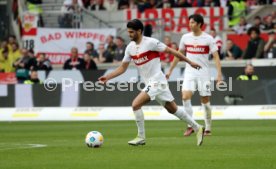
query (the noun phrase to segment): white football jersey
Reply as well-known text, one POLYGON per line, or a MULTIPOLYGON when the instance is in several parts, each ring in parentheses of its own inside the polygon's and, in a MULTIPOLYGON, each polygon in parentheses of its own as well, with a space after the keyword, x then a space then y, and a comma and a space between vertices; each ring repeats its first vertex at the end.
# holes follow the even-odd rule
POLYGON ((143 36, 141 41, 140 44, 137 44, 133 41, 130 42, 126 48, 124 57, 123 62, 129 62, 133 60, 137 67, 140 74, 140 75, 146 84, 150 82, 154 82, 167 83, 167 81, 164 74, 161 70, 161 64, 160 59, 159 52, 164 52, 167 46, 163 43, 153 38, 143 36))
POLYGON ((216 43, 213 37, 210 35, 204 32, 199 36, 194 36, 192 32, 183 35, 180 41, 179 48, 181 51, 185 51, 186 53, 186 57, 192 61, 200 65, 202 68, 199 70, 193 68, 188 64, 186 64, 185 75, 186 76, 194 76, 199 77, 206 76, 210 77, 209 68, 209 64, 208 62, 209 54, 211 54, 218 50, 216 43))

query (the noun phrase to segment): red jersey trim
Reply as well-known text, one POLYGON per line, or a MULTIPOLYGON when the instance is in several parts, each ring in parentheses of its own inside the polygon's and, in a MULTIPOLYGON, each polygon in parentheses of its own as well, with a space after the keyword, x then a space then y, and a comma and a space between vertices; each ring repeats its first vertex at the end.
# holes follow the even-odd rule
POLYGON ((209 54, 210 49, 209 46, 205 45, 185 45, 185 50, 187 53, 196 54, 209 54))
POLYGON ((137 55, 131 56, 131 57, 136 65, 139 66, 144 64, 152 60, 152 59, 159 58, 159 52, 153 51, 148 51, 137 55))

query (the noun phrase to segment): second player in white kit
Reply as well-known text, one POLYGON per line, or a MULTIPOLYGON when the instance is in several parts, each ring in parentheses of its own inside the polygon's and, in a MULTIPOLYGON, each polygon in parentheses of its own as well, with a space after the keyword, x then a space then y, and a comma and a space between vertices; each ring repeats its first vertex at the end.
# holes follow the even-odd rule
MULTIPOLYGON (((191 32, 183 35, 180 41, 179 48, 179 52, 186 53, 186 57, 193 62, 197 63, 201 66, 201 70, 197 70, 190 67, 190 65, 186 65, 182 90, 183 107, 190 116, 193 116, 193 112, 192 108, 191 101, 192 96, 195 91, 199 91, 201 98, 201 102, 204 113, 204 117, 206 130, 205 131, 205 135, 211 135, 211 108, 210 104, 211 88, 211 82, 209 68, 209 55, 212 54, 215 61, 216 66, 217 70, 217 82, 219 83, 222 79, 220 60, 216 43, 212 36, 202 31, 201 28, 204 23, 203 17, 198 14, 194 14, 189 17, 189 25, 191 32)), ((178 64, 179 59, 175 58, 167 75, 168 79, 174 68, 178 64)), ((194 132, 191 126, 188 125, 188 127, 183 136, 189 136, 194 132)))

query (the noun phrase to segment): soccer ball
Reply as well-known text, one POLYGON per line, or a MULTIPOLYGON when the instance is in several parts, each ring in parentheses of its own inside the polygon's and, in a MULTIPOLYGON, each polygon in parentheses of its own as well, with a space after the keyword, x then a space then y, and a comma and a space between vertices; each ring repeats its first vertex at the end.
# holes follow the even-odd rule
POLYGON ((102 145, 104 140, 103 136, 100 132, 96 131, 92 131, 90 132, 86 135, 85 142, 88 147, 92 148, 96 148, 101 146, 102 145))

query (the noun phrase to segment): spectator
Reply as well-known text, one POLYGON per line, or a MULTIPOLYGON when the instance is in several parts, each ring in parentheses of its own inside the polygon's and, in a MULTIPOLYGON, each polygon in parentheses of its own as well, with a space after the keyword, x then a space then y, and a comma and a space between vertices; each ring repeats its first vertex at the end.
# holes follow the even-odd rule
POLYGON ((228 5, 228 13, 229 23, 229 27, 232 27, 236 25, 240 22, 240 18, 244 16, 245 16, 246 12, 246 5, 244 1, 242 0, 231 0, 229 4, 228 5))
POLYGON ((96 63, 112 63, 113 61, 113 55, 111 55, 109 51, 105 49, 105 46, 102 42, 100 45, 99 43, 98 51, 99 57, 96 63))
POLYGON ((105 7, 107 11, 117 11, 118 7, 118 3, 117 0, 105 0, 104 3, 104 7, 105 7))
POLYGON ((29 12, 38 14, 39 17, 38 24, 39 27, 44 27, 44 24, 42 16, 43 10, 41 6, 43 2, 41 1, 43 0, 27 0, 27 7, 29 12))
POLYGON ((151 8, 150 3, 145 1, 146 0, 138 0, 138 2, 137 7, 139 12, 143 12, 147 9, 151 8))
POLYGON ((8 38, 8 45, 7 43, 9 51, 12 51, 12 46, 15 42, 16 44, 16 37, 14 35, 10 35, 8 38))
POLYGON ((61 12, 63 13, 65 13, 58 17, 58 19, 59 27, 62 28, 72 28, 73 26, 73 17, 71 13, 74 12, 72 6, 71 6, 72 4, 70 0, 65 0, 62 7, 61 8, 61 12))
POLYGON ((0 72, 10 72, 10 71, 12 68, 11 63, 10 65, 9 50, 7 46, 6 48, 2 49, 1 48, 0 59, 0 72))
POLYGON ((18 83, 23 83, 27 78, 28 80, 30 67, 32 65, 31 62, 31 58, 29 54, 29 51, 25 48, 24 47, 21 51, 21 55, 20 58, 17 59, 13 64, 14 68, 15 66, 16 72, 16 78, 17 76, 18 83))
POLYGON ((205 0, 204 3, 203 7, 204 6, 207 7, 211 7, 220 6, 220 1, 218 0, 205 0))
POLYGON ((265 54, 265 58, 270 58, 268 59, 275 58, 276 58, 276 42, 275 33, 272 31, 268 33, 268 41, 265 46, 264 49, 265 54))
POLYGON ((21 54, 18 43, 16 42, 15 41, 12 45, 12 52, 11 50, 12 57, 14 61, 18 59, 21 55, 21 54))
MULTIPOLYGON (((223 45, 221 37, 218 35, 217 34, 216 29, 215 28, 211 28, 210 35, 213 37, 218 48, 218 52, 220 56, 221 61, 222 60, 222 56, 221 51, 222 45, 223 45)), ((212 58, 212 55, 211 56, 212 58)))
POLYGON ((107 45, 107 49, 110 55, 112 55, 112 57, 113 59, 115 55, 115 51, 117 47, 115 43, 114 42, 114 37, 115 36, 109 35, 106 40, 107 45))
POLYGON ((265 44, 264 40, 260 38, 260 31, 259 29, 255 27, 251 27, 248 31, 248 33, 247 33, 250 37, 250 39, 248 43, 247 47, 244 52, 242 56, 243 59, 252 59, 263 58, 263 53, 265 44))
POLYGON ((4 48, 0 50, 0 62, 3 62, 0 64, 4 64, 2 66, 2 71, 7 72, 14 72, 15 70, 15 69, 12 64, 21 56, 21 52, 20 52, 18 44, 15 41, 12 45, 11 43, 11 47, 10 51, 8 47, 4 42, 3 46, 4 48))
POLYGON ((81 70, 85 69, 85 63, 83 59, 81 58, 79 58, 78 53, 78 49, 75 47, 74 46, 71 50, 71 58, 65 61, 63 68, 65 70, 81 70))
POLYGON ((63 15, 59 16, 58 21, 61 28, 73 28, 71 27, 79 28, 80 26, 80 20, 77 14, 79 14, 81 11, 82 6, 83 8, 83 4, 81 0, 65 0, 61 9, 61 12, 64 13, 63 15))
POLYGON ((52 66, 50 61, 46 58, 45 53, 41 53, 37 58, 37 63, 36 70, 43 70, 48 71, 52 70, 52 66))
POLYGON ((0 47, 0 52, 3 52, 1 50, 5 50, 3 49, 8 48, 8 41, 7 40, 3 40, 1 43, 0 47))
POLYGON ((253 27, 255 27, 262 31, 263 29, 264 31, 265 26, 263 24, 260 16, 256 16, 254 19, 254 22, 253 27))
POLYGON ((223 54, 223 58, 227 60, 234 60, 241 59, 242 51, 238 46, 234 44, 232 40, 227 40, 226 49, 225 53, 223 54))
POLYGON ((85 53, 84 56, 85 66, 85 70, 97 70, 97 67, 95 62, 93 61, 95 60, 92 60, 90 55, 87 53, 85 53))
POLYGON ((29 70, 35 70, 35 69, 37 65, 37 60, 35 55, 33 49, 31 49, 28 51, 28 56, 29 54, 30 58, 29 62, 27 66, 29 70))
POLYGON ((130 8, 130 4, 128 0, 119 0, 118 7, 119 10, 128 9, 130 8))
POLYGON ((243 34, 247 32, 250 27, 252 27, 252 25, 247 23, 245 17, 241 17, 240 20, 239 24, 233 27, 232 28, 233 32, 234 31, 238 34, 243 34))
POLYGON ((266 19, 264 20, 266 21, 264 26, 265 26, 264 30, 273 30, 275 26, 275 23, 273 23, 273 19, 272 15, 268 15, 266 19))
POLYGON ((116 47, 117 45, 115 52, 115 54, 113 62, 118 62, 122 61, 122 60, 124 57, 124 55, 126 47, 125 43, 123 38, 118 36, 117 38, 116 36, 116 47))
POLYGON ((183 8, 188 7, 192 7, 192 5, 186 0, 178 0, 176 7, 180 7, 183 8))
POLYGON ((86 51, 85 49, 84 53, 88 53, 93 59, 96 58, 98 58, 98 54, 96 50, 94 48, 94 44, 91 42, 87 42, 86 45, 86 51))
POLYGON ((175 1, 173 0, 162 0, 162 1, 157 3, 157 8, 172 8, 176 6, 175 3, 175 1))
POLYGON ((13 66, 17 69, 28 69, 29 71, 30 67, 31 63, 30 65, 31 57, 29 51, 27 49, 23 48, 21 51, 21 55, 20 58, 17 59, 13 64, 13 66))
POLYGON ((254 74, 254 68, 252 64, 247 64, 244 70, 244 74, 241 75, 237 77, 237 80, 259 80, 259 77, 258 76, 254 74))
POLYGON ((102 10, 106 10, 106 9, 103 4, 103 0, 91 0, 90 3, 90 5, 88 7, 89 10, 93 10, 97 11, 102 10))
POLYGON ((42 82, 43 81, 39 80, 38 76, 38 72, 36 70, 32 70, 30 74, 30 75, 29 79, 24 81, 24 84, 42 84, 42 82))

